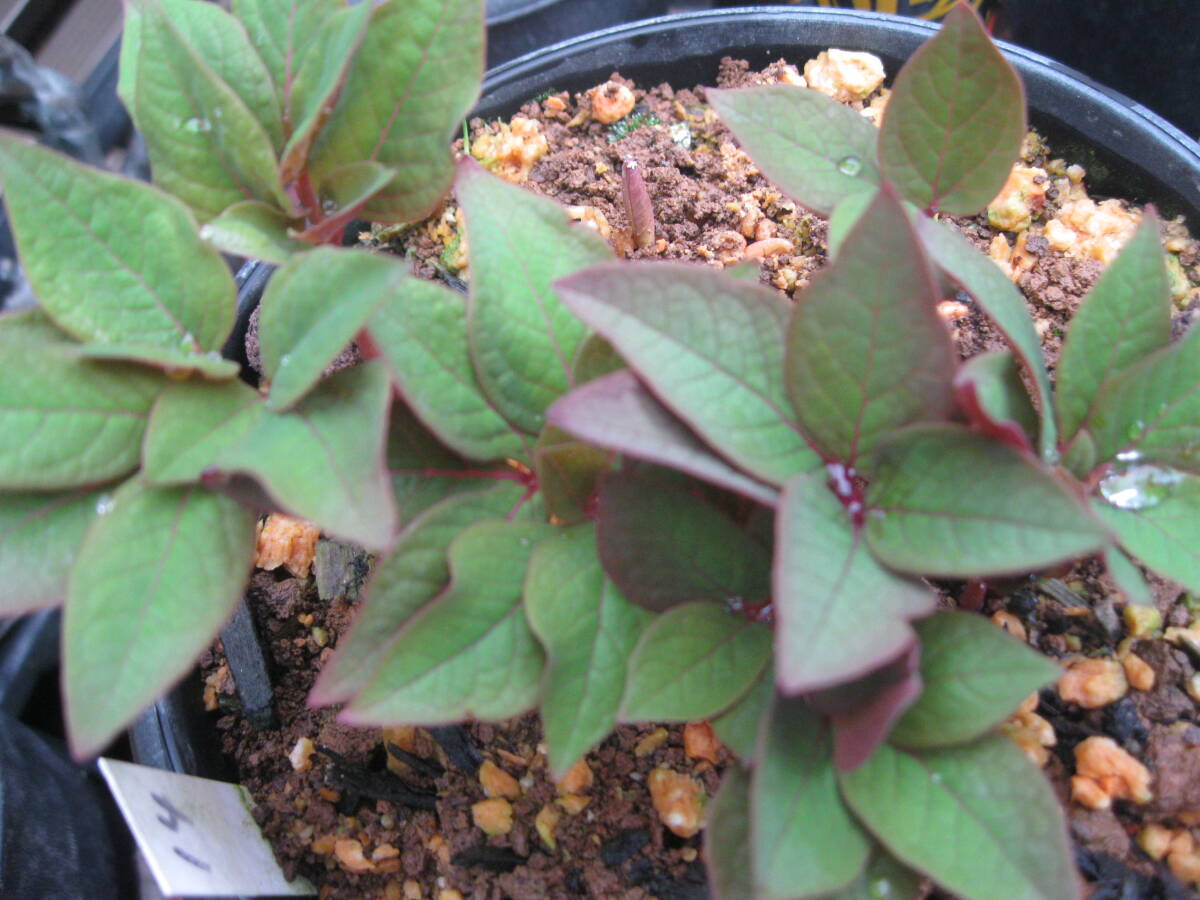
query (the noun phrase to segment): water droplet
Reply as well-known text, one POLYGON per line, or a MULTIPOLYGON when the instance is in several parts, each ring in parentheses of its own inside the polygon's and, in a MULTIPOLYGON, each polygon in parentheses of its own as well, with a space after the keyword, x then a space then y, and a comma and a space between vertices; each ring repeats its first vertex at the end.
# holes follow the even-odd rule
POLYGON ((942 773, 937 772, 933 772, 930 776, 931 781, 935 783, 941 783, 943 779, 942 773))
POLYGON ((207 241, 211 240, 214 235, 214 230, 208 225, 203 225, 199 230, 199 236, 202 240, 207 241))
POLYGON ((280 358, 279 364, 280 368, 287 367, 290 363, 290 355, 286 354, 280 358))
POLYGON ((1183 473, 1169 468, 1146 464, 1138 464, 1115 470, 1103 478, 1099 485, 1100 494, 1112 505, 1121 509, 1138 510, 1155 507, 1173 495, 1177 486, 1185 477, 1183 473))
POLYGON ((522 537, 518 539, 521 546, 528 546, 530 543, 530 538, 522 537))
POLYGON ((115 507, 115 502, 113 498, 110 494, 105 493, 100 495, 97 499, 95 506, 95 513, 99 516, 104 516, 112 512, 115 507))
POLYGON ((1124 463, 1133 463, 1138 462, 1141 458, 1141 454, 1136 450, 1127 450, 1118 453, 1116 457, 1117 461, 1124 463))
POLYGON ((208 132, 212 130, 212 125, 210 121, 204 118, 194 117, 183 122, 181 127, 185 130, 194 133, 208 132))
POLYGON ((321 202, 322 211, 327 214, 334 214, 339 208, 337 203, 334 199, 325 198, 321 202))
POLYGON ((892 886, 891 882, 883 878, 871 881, 868 887, 868 892, 871 897, 880 900, 890 897, 892 893, 892 886))
POLYGON ((850 155, 839 160, 837 166, 838 170, 843 174, 849 176, 856 176, 862 171, 863 165, 861 159, 856 156, 850 155))
POLYGON ((194 335, 190 332, 186 332, 182 337, 180 343, 181 346, 189 350, 194 348, 196 343, 194 335))

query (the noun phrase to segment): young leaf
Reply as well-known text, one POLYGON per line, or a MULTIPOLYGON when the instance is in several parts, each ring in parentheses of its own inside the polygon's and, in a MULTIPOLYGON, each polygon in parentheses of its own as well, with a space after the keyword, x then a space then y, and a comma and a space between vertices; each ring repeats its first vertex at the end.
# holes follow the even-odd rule
POLYGON ((754 879, 761 897, 771 900, 822 894, 848 886, 865 868, 871 842, 851 817, 838 793, 828 726, 800 700, 776 698, 765 722, 751 786, 751 845, 754 879))
POLYGON ((402 531, 393 550, 377 562, 366 590, 365 600, 349 632, 341 638, 336 652, 324 666, 311 696, 314 703, 326 705, 349 700, 392 655, 393 647, 410 619, 444 589, 451 576, 447 553, 454 538, 474 524, 489 519, 501 519, 515 507, 523 492, 519 486, 510 482, 498 482, 487 488, 445 499, 418 516, 402 531))
POLYGON ((529 710, 537 700, 544 656, 526 621, 521 602, 526 569, 534 546, 554 529, 542 523, 499 521, 478 523, 460 534, 449 547, 451 582, 442 595, 412 618, 390 647, 386 657, 340 718, 356 725, 410 722, 433 724, 458 721, 468 716, 485 720, 505 719, 529 710))
POLYGON ((222 251, 279 265, 286 263, 295 255, 311 249, 310 245, 294 239, 289 235, 290 219, 272 206, 259 201, 247 200, 230 206, 200 229, 200 237, 222 251))
POLYGON ((890 741, 907 747, 928 748, 961 743, 975 739, 1007 718, 1023 699, 1061 674, 1059 667, 976 614, 943 610, 915 625, 921 642, 920 673, 925 686, 918 701, 905 712, 891 732, 890 741))
POLYGON ((597 506, 597 553, 606 573, 633 603, 658 611, 690 601, 709 600, 731 605, 763 603, 770 598, 770 555, 767 549, 707 502, 690 491, 686 486, 646 474, 626 472, 608 474, 601 481, 597 506))
POLYGON ((166 382, 150 370, 123 364, 100 363, 80 359, 74 345, 64 337, 52 336, 53 343, 25 340, 25 330, 4 328, 0 333, 0 427, 4 440, 0 452, 0 490, 47 490, 97 484, 122 476, 136 467, 151 405, 166 382))
POLYGON ((704 857, 715 900, 745 900, 754 896, 750 827, 750 773, 742 766, 734 764, 727 767, 716 795, 706 810, 706 825, 704 835, 704 857))
POLYGON ((1097 500, 1093 500, 1093 508, 1108 527, 1112 529, 1122 547, 1153 571, 1179 582, 1190 591, 1200 592, 1200 477, 1186 476, 1174 483, 1160 500, 1138 508, 1120 508, 1097 500))
POLYGON ((230 85, 207 63, 193 43, 181 33, 159 0, 136 0, 139 12, 139 52, 131 113, 146 142, 155 182, 187 203, 202 222, 213 218, 229 205, 248 199, 258 199, 289 211, 292 205, 277 174, 275 152, 269 133, 230 85))
POLYGON ((349 344, 375 311, 407 276, 407 268, 400 258, 323 246, 296 257, 273 274, 263 296, 260 311, 259 332, 263 373, 271 383, 266 403, 268 410, 277 411, 290 407, 316 384, 325 368, 349 344))
POLYGON ((285 511, 315 521, 330 533, 375 550, 390 545, 394 532, 395 510, 383 463, 390 385, 380 364, 371 362, 331 375, 289 413, 268 413, 253 389, 234 381, 216 387, 184 382, 167 390, 155 408, 145 444, 144 472, 152 484, 178 484, 228 473, 252 476, 285 511))
POLYGON ((903 196, 923 208, 961 216, 976 213, 995 197, 1005 183, 1026 132, 1024 96, 1019 77, 992 42, 977 15, 963 3, 947 13, 940 31, 913 54, 898 74, 879 135, 879 163, 882 176, 897 186, 903 196))
POLYGON ((753 765, 756 757, 756 747, 761 722, 775 695, 774 682, 770 672, 764 672, 763 676, 734 704, 709 722, 718 739, 727 747, 746 765, 753 765))
POLYGON ((1013 354, 1009 351, 993 351, 970 358, 960 369, 954 380, 954 390, 959 407, 963 410, 971 424, 993 439, 1017 449, 1032 452, 1033 448, 1030 435, 1037 435, 1038 423, 1037 414, 1032 407, 1013 354))
POLYGON ((367 326, 408 405, 443 443, 470 459, 487 460, 506 458, 529 459, 528 439, 512 428, 487 399, 476 382, 469 354, 462 298, 445 287, 418 279, 406 278, 375 313, 367 326))
POLYGON ((737 90, 706 89, 705 97, 766 177, 806 207, 827 217, 838 203, 850 196, 872 193, 881 181, 875 162, 876 129, 858 113, 816 91, 800 89, 789 85, 775 85, 737 90))
POLYGON ((44 607, 56 606, 65 599, 68 575, 87 527, 99 509, 104 510, 109 500, 104 488, 87 488, 59 493, 0 493, 0 615, 9 616, 44 607))
POLYGON ((1200 474, 1200 327, 1193 327, 1180 342, 1156 352, 1108 382, 1097 398, 1090 417, 1090 431, 1095 440, 1098 461, 1138 458, 1200 474))
POLYGON ((777 530, 773 596, 777 620, 775 631, 776 680, 781 691, 788 694, 808 692, 858 678, 898 656, 916 640, 908 621, 933 611, 937 597, 921 583, 900 577, 879 565, 867 550, 862 530, 853 529, 850 517, 819 474, 796 476, 787 483, 775 518, 777 530))
POLYGON ((153 488, 132 480, 117 491, 88 531, 71 574, 63 626, 63 687, 72 752, 78 759, 95 755, 143 708, 190 669, 196 657, 208 647, 239 597, 253 560, 255 514, 232 500, 199 487, 153 488))
MULTIPOLYGON (((1102 554, 1108 574, 1129 603, 1146 606, 1153 605, 1154 599, 1152 591, 1136 565, 1129 557, 1118 548, 1109 546, 1105 549, 1102 554)), ((1196 572, 1200 575, 1200 565, 1196 565, 1196 572)), ((1195 578, 1195 583, 1200 584, 1200 578, 1195 578)), ((1196 555, 1200 560, 1200 554, 1196 555)))
POLYGON ((387 186, 395 175, 395 170, 370 160, 360 160, 325 173, 316 185, 317 199, 327 217, 304 232, 299 236, 316 243, 339 236, 349 217, 354 214, 373 196, 387 186))
POLYGON ((837 771, 850 771, 862 765, 886 739, 894 723, 917 698, 923 686, 918 668, 919 647, 914 643, 897 658, 857 681, 842 685, 809 695, 805 698, 811 707, 830 716, 834 736, 833 759, 837 771))
POLYGON ((1024 454, 956 426, 943 425, 909 427, 880 447, 867 498, 866 538, 872 553, 889 568, 916 574, 955 577, 1024 572, 1097 551, 1105 540, 1098 522, 1063 483, 1024 454))
POLYGON ((232 0, 233 12, 245 27, 253 44, 267 67, 290 134, 296 117, 290 112, 292 105, 291 94, 301 63, 317 43, 317 36, 324 22, 344 7, 342 0, 232 0))
POLYGON ((1034 400, 1039 412, 1040 426, 1037 444, 1040 456, 1047 461, 1054 461, 1057 453, 1057 440, 1050 385, 1041 350, 1041 345, 1025 300, 1015 286, 993 262, 973 247, 964 237, 941 223, 925 217, 918 217, 916 226, 923 246, 937 266, 972 297, 1009 343, 1034 386, 1034 400))
POLYGON ((1134 234, 1111 265, 1104 270, 1074 316, 1057 367, 1057 401, 1060 435, 1068 442, 1080 427, 1086 427, 1100 391, 1118 374, 1171 341, 1171 302, 1169 276, 1160 242, 1158 218, 1149 208, 1134 234))
POLYGON ((525 613, 532 629, 545 648, 548 660, 544 677, 541 710, 552 777, 559 779, 575 761, 614 729, 626 679, 626 663, 650 614, 628 602, 606 577, 596 558, 594 527, 589 524, 559 531, 541 542, 533 552, 525 582, 525 613))
POLYGON ((197 237, 194 219, 178 201, 150 186, 79 165, 63 155, 5 136, 0 137, 0 175, 23 266, 41 305, 60 327, 82 341, 143 346, 163 352, 184 367, 195 354, 219 351, 235 322, 235 286, 222 258, 197 237))
POLYGON ((884 746, 863 767, 840 776, 842 794, 861 822, 901 861, 929 875, 938 885, 968 900, 1059 900, 1077 895, 1076 877, 1068 846, 1062 809, 1043 777, 1008 738, 991 735, 968 745, 912 754, 884 746))
POLYGON ((687 426, 668 411, 643 387, 632 372, 625 370, 606 375, 575 389, 550 407, 546 417, 552 425, 574 434, 592 445, 676 469, 769 506, 778 501, 778 492, 735 469, 705 446, 687 426))
POLYGON ((588 329, 559 302, 552 287, 553 282, 590 265, 613 259, 613 252, 593 230, 571 225, 562 206, 548 199, 535 196, 492 175, 468 158, 458 164, 455 191, 468 221, 470 270, 473 275, 467 327, 479 382, 508 421, 530 434, 540 432, 546 407, 573 386, 573 361, 588 329))
POLYGON ((819 460, 803 439, 779 374, 783 365, 785 328, 790 305, 773 290, 720 276, 697 266, 667 263, 613 264, 594 267, 557 283, 559 294, 568 306, 616 347, 653 392, 707 443, 751 475, 777 485, 793 474, 812 469, 819 460))
POLYGON ((548 514, 561 524, 577 524, 589 518, 599 479, 603 472, 613 469, 613 454, 573 439, 570 435, 552 426, 547 426, 540 435, 533 454, 534 469, 548 514))
POLYGON ((572 364, 575 384, 581 385, 628 368, 625 362, 608 341, 595 334, 589 334, 580 345, 572 364))
POLYGON ((881 436, 894 428, 915 422, 945 419, 951 407, 950 384, 956 360, 951 338, 935 307, 939 296, 933 272, 897 199, 886 189, 878 195, 845 240, 836 262, 819 273, 797 300, 787 335, 786 373, 788 391, 802 429, 824 457, 849 462, 870 451, 881 436))
POLYGON ((699 602, 676 606, 654 620, 644 630, 629 663, 625 697, 619 714, 621 721, 689 721, 707 718, 724 710, 745 694, 770 662, 770 632, 765 627, 729 613, 719 603, 699 602))
POLYGON ((341 91, 340 100, 309 151, 309 170, 317 177, 354 161, 372 160, 397 170, 391 185, 368 203, 364 214, 373 221, 392 222, 414 221, 428 215, 446 192, 453 174, 448 146, 453 133, 474 102, 482 73, 484 24, 480 0, 409 0, 403 3, 387 3, 374 9, 365 39, 360 44, 341 91))

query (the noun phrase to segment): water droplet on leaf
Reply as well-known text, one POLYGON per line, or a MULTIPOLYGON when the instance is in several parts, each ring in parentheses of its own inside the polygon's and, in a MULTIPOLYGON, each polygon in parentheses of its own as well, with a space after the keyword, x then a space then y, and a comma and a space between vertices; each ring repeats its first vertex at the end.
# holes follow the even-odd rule
POLYGON ((941 783, 943 779, 942 773, 937 772, 933 772, 930 776, 931 781, 935 783, 941 783))
POLYGON ((290 363, 290 355, 286 354, 280 358, 279 364, 280 368, 287 367, 290 363))
POLYGON ((115 502, 113 498, 110 494, 101 494, 98 498, 95 505, 95 513, 99 516, 104 516, 112 512, 115 506, 115 502))
POLYGON ((212 125, 206 118, 194 117, 184 121, 181 128, 192 133, 197 133, 208 132, 212 130, 212 125))
POLYGON ((857 156, 849 155, 839 160, 837 166, 839 171, 843 174, 849 176, 856 176, 862 171, 863 165, 862 161, 857 156))
POLYGON ((1173 469, 1147 464, 1139 464, 1117 469, 1103 478, 1099 485, 1100 493, 1108 503, 1121 509, 1138 510, 1155 507, 1173 495, 1178 485, 1185 478, 1184 474, 1173 469))
POLYGON ((871 897, 880 900, 890 897, 892 892, 892 883, 886 879, 881 878, 873 881, 869 884, 868 892, 871 897))

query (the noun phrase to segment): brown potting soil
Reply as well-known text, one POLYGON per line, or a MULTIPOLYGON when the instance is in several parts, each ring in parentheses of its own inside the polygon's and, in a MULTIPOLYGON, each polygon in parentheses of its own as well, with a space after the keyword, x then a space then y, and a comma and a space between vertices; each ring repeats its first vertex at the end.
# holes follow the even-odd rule
MULTIPOLYGON (((682 840, 664 827, 650 801, 646 778, 658 766, 696 777, 711 797, 728 753, 722 748, 716 763, 685 754, 681 727, 623 727, 586 757, 594 778, 581 810, 561 802, 548 774, 537 718, 464 726, 471 753, 450 755, 424 729, 402 735, 416 767, 389 756, 381 730, 349 728, 336 722, 336 711, 306 706, 307 692, 354 614, 353 599, 319 600, 313 581, 259 572, 250 586, 250 602, 276 668, 275 697, 280 728, 257 731, 237 715, 236 695, 218 646, 203 661, 224 744, 258 805, 254 812, 287 872, 308 875, 327 900, 358 898, 595 898, 633 900, 706 897, 699 836, 682 840), (487 759, 518 780, 511 830, 489 837, 473 821, 472 806, 486 797, 476 766, 487 759), (544 809, 554 810, 553 847, 539 833, 534 821, 544 809), (298 769, 288 757, 305 738, 314 748, 298 769)), ((1086 561, 1067 574, 991 584, 980 609, 1054 659, 1138 657, 1153 670, 1153 685, 1143 690, 1129 686, 1111 701, 1090 709, 1063 699, 1056 686, 1042 690, 1036 712, 1054 728, 1044 765, 1067 811, 1082 870, 1097 897, 1186 897, 1195 895, 1135 844, 1145 825, 1155 823, 1180 834, 1200 821, 1199 661, 1158 634, 1129 642, 1120 596, 1096 561, 1086 561), (1069 782, 1076 769, 1075 749, 1086 737, 1107 736, 1150 770, 1154 797, 1146 804, 1118 798, 1109 809, 1092 810, 1072 800, 1069 782)), ((796 206, 764 180, 706 105, 702 88, 675 90, 665 84, 644 92, 614 74, 612 80, 633 89, 639 112, 658 121, 613 140, 612 128, 590 119, 588 95, 553 94, 523 108, 522 115, 537 122, 549 149, 529 167, 524 186, 574 208, 577 216, 598 225, 621 255, 725 266, 742 260, 755 242, 783 237, 790 247, 760 260, 760 280, 792 296, 825 261, 826 222, 796 206), (634 251, 621 201, 621 164, 630 157, 641 167, 654 205, 657 244, 634 251)), ((1026 240, 1028 263, 1016 282, 1029 303, 1052 368, 1073 311, 1102 269, 1100 263, 1052 251, 1039 229, 1059 208, 1053 189, 1026 240)), ((428 223, 410 228, 374 229, 365 243, 410 255, 424 277, 469 277, 453 257, 456 221, 452 203, 428 223)), ((963 357, 1005 345, 1002 337, 964 295, 961 309, 948 319, 963 357)), ((1192 602, 1176 584, 1151 578, 1165 626, 1192 622, 1192 602)), ((724 87, 778 81, 784 62, 754 74, 743 62, 725 60, 717 82, 724 87)), ((1169 222, 1163 234, 1177 237, 1177 257, 1190 284, 1200 283, 1197 246, 1169 222)), ((985 251, 999 232, 981 215, 954 224, 985 251)), ((503 131, 497 123, 471 122, 472 146, 503 131)), ((496 166, 520 169, 526 144, 517 140, 496 166)), ((1198 308, 1194 290, 1180 305, 1179 328, 1198 308)), ((1046 165, 1045 149, 1033 143, 1027 163, 1046 165)), ((947 603, 963 592, 962 584, 947 584, 947 603)))

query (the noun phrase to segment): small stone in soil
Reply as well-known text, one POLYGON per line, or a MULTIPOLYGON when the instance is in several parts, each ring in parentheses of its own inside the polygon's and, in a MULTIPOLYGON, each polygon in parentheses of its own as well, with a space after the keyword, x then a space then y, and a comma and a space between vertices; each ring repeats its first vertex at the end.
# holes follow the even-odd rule
POLYGON ((1104 723, 1106 731, 1116 740, 1123 745, 1145 742, 1149 736, 1148 729, 1138 714, 1135 706, 1131 699, 1127 697, 1104 709, 1104 723))

